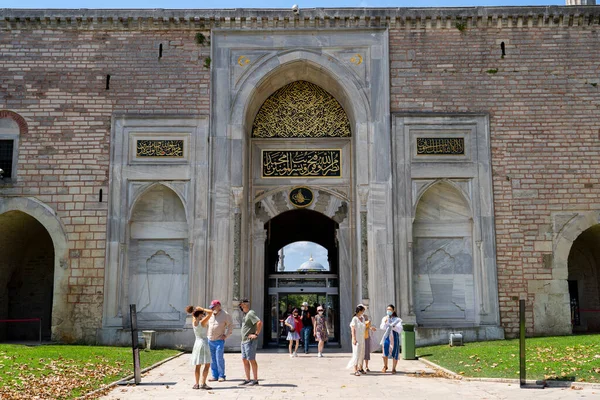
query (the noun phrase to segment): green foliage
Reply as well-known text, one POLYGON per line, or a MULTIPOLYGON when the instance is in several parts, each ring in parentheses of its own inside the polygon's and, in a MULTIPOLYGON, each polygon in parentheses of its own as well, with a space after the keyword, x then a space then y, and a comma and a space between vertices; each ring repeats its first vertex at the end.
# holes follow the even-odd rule
POLYGON ((455 26, 460 32, 464 32, 467 28, 467 22, 465 21, 456 21, 455 26))
POLYGON ((195 40, 198 45, 203 46, 209 46, 210 44, 210 35, 209 37, 205 36, 202 32, 198 32, 195 37, 195 40))
POLYGON ((488 69, 486 72, 489 74, 496 74, 498 71, 497 67, 496 69, 488 69))
MULTIPOLYGON (((586 335, 584 336, 570 336, 530 338, 526 339, 526 362, 528 379, 588 382, 600 383, 600 335, 586 335)), ((471 377, 519 378, 519 340, 502 340, 484 342, 467 343, 462 347, 451 347, 447 345, 424 347, 417 349, 417 354, 458 374, 471 377)))
MULTIPOLYGON (((99 346, 61 345, 28 346, 0 344, 0 398, 13 398, 19 393, 29 393, 32 397, 59 399, 67 399, 76 398, 80 396, 133 373, 132 348, 99 346)), ((140 362, 142 369, 164 359, 179 353, 175 350, 153 350, 149 352, 140 352, 140 362)))
MULTIPOLYGON (((195 38, 196 43, 202 47, 206 46, 210 46, 211 42, 210 41, 210 36, 206 36, 201 32, 197 32, 195 38)), ((204 68, 210 69, 211 62, 211 58, 212 57, 208 56, 204 58, 204 65, 203 63, 204 68)))

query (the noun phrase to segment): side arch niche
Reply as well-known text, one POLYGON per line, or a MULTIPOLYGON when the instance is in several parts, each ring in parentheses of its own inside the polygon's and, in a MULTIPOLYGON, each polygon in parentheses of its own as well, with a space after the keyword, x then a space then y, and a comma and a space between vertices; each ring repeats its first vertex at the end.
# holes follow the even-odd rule
POLYGON ((129 274, 128 287, 124 288, 129 297, 129 303, 136 304, 139 325, 144 328, 183 327, 186 317, 184 309, 188 302, 189 250, 188 238, 189 232, 185 209, 180 197, 171 189, 161 184, 152 186, 140 195, 133 207, 129 224, 128 266, 129 274))
POLYGON ((473 226, 470 206, 462 193, 450 183, 441 181, 429 187, 421 197, 416 208, 413 229, 413 271, 415 312, 418 324, 424 326, 469 326, 475 323, 475 287, 473 253, 473 226))

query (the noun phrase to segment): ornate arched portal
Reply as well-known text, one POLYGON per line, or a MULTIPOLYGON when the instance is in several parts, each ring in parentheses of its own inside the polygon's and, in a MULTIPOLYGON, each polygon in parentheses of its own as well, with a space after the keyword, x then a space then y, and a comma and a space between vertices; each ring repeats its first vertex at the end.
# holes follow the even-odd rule
MULTIPOLYGON (((252 246, 249 250, 252 255, 251 286, 240 288, 252 294, 254 308, 263 311, 263 315, 268 319, 273 305, 273 288, 269 288, 269 267, 275 260, 277 250, 271 244, 278 241, 290 242, 297 237, 296 229, 306 229, 306 222, 319 223, 319 217, 302 220, 285 216, 311 215, 318 214, 326 220, 330 220, 336 226, 327 231, 328 238, 322 238, 318 235, 304 236, 306 241, 336 243, 335 249, 331 248, 336 267, 336 276, 327 282, 336 282, 335 293, 324 294, 325 303, 329 301, 336 333, 335 341, 344 344, 347 333, 339 329, 340 316, 343 321, 350 320, 352 308, 351 304, 363 298, 361 293, 353 289, 357 277, 354 271, 352 236, 350 228, 352 217, 350 208, 352 193, 349 189, 353 178, 352 145, 353 128, 346 110, 337 97, 314 82, 326 83, 323 72, 305 78, 301 64, 295 63, 295 75, 300 79, 284 84, 267 97, 257 111, 251 125, 249 163, 251 170, 248 187, 254 198, 254 206, 251 212, 252 246), (273 235, 279 236, 278 240, 272 241, 273 235), (259 273, 257 269, 260 264, 263 269, 259 273), (288 229, 283 228, 281 224, 288 225, 288 229), (343 309, 339 309, 339 304, 343 304, 343 309)), ((305 293, 298 280, 294 287, 284 289, 305 293)), ((327 86, 341 95, 335 81, 327 86)), ((277 81, 280 74, 271 76, 271 82, 277 81)), ((270 343, 265 334, 265 344, 270 343)), ((284 77, 294 76, 287 72, 284 77)))
MULTIPOLYGON (((387 36, 386 31, 327 33, 299 36, 281 32, 268 37, 254 36, 249 41, 244 32, 223 34, 216 32, 211 39, 212 45, 221 50, 212 59, 213 82, 212 89, 211 157, 215 164, 210 177, 211 201, 209 232, 209 269, 219 276, 228 271, 234 278, 217 280, 208 291, 208 298, 223 297, 223 293, 231 293, 231 309, 235 313, 238 299, 248 297, 255 311, 262 317, 266 311, 265 296, 265 244, 268 235, 264 223, 283 212, 306 206, 288 203, 293 190, 302 187, 313 192, 314 200, 309 206, 331 219, 341 206, 345 216, 336 232, 339 250, 340 325, 349 323, 355 304, 368 301, 375 311, 372 317, 382 318, 387 303, 395 301, 393 255, 391 184, 391 165, 387 36), (222 271, 223 259, 231 262, 232 270, 222 271), (232 62, 239 59, 248 60, 242 63, 232 62)), ((341 345, 350 348, 348 331, 342 328, 341 345)))

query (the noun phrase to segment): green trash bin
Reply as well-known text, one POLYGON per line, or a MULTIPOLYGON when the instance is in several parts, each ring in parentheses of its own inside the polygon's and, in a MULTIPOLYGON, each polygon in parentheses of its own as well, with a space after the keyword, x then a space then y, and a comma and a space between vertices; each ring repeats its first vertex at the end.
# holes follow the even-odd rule
POLYGON ((402 340, 402 358, 406 360, 416 360, 415 349, 415 338, 414 325, 410 325, 406 324, 408 325, 403 325, 402 340))

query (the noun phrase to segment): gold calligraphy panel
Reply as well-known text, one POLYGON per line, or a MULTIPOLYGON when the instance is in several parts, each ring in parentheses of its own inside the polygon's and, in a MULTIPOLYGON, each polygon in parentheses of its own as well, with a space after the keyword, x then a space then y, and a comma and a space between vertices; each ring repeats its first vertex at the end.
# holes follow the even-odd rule
POLYGON ((337 149, 328 149, 324 150, 262 150, 262 175, 264 178, 273 177, 341 177, 341 150, 337 149))
POLYGON ((433 138, 419 137, 417 140, 417 155, 464 155, 465 151, 464 138, 433 138))
POLYGON ((180 158, 184 158, 184 140, 136 140, 136 157, 159 157, 180 158))
POLYGON ((254 121, 252 131, 252 137, 259 138, 308 138, 331 137, 350 137, 351 135, 349 119, 339 102, 330 94, 319 86, 306 81, 295 81, 281 88, 271 95, 262 105, 254 121))

